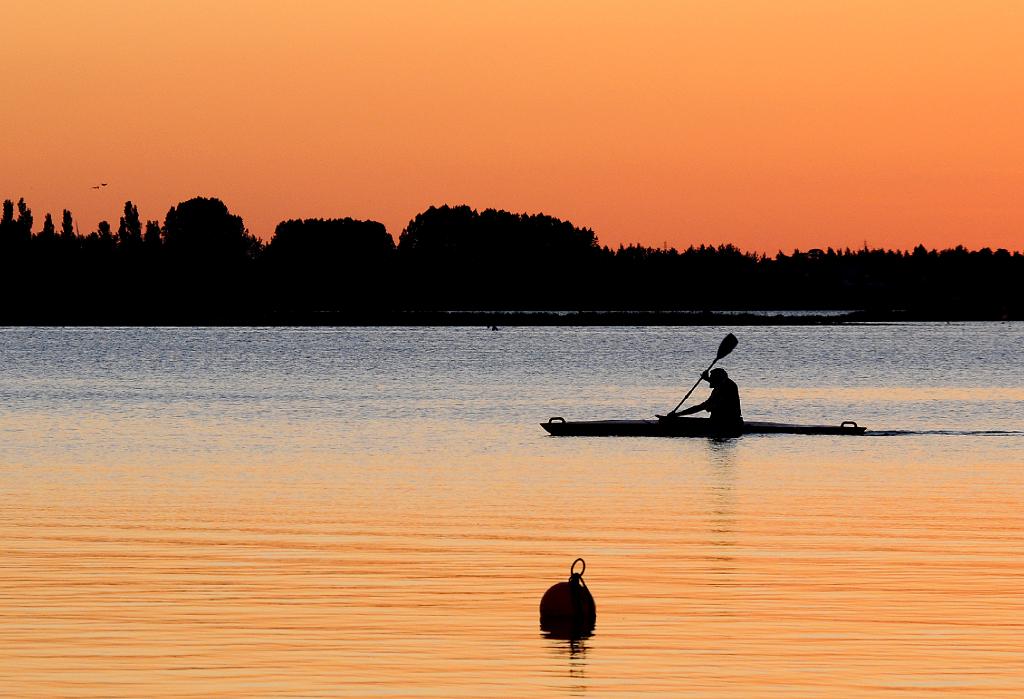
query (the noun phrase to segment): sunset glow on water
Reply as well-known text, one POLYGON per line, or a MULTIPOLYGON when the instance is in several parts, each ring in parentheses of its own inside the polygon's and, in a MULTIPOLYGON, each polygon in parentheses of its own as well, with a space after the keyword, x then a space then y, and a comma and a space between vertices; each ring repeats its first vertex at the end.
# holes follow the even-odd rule
POLYGON ((844 418, 900 434, 861 437, 749 436, 736 439, 556 439, 536 424, 549 418, 647 417, 676 403, 728 328, 511 328, 329 329, 5 329, 0 332, 0 437, 5 445, 0 460, 0 694, 7 696, 674 696, 697 697, 1019 696, 1024 687, 1021 665, 1024 492, 1019 323, 741 329, 739 349, 723 363, 740 385, 747 419, 837 423, 844 418), (599 611, 594 635, 574 641, 546 638, 537 625, 538 600, 580 555, 599 611))

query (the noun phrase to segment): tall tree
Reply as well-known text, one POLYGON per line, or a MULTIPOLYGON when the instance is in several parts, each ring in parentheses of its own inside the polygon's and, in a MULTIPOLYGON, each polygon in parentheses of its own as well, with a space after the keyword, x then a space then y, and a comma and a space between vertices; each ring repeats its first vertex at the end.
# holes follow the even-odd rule
POLYGON ((166 250, 177 262, 202 267, 215 267, 219 265, 244 263, 254 258, 261 248, 259 241, 246 230, 241 217, 231 214, 225 204, 219 199, 197 197, 172 207, 165 218, 163 230, 166 250))
POLYGON ((17 205, 18 211, 17 226, 18 224, 18 234, 22 241, 26 241, 31 237, 34 220, 31 209, 29 209, 23 198, 20 198, 17 205))
POLYGON ((255 296, 250 285, 256 257, 262 249, 260 242, 246 230, 241 217, 232 214, 220 199, 195 198, 178 204, 168 211, 163 228, 162 266, 168 276, 169 302, 180 310, 185 309, 192 313, 207 314, 237 313, 240 309, 253 307, 255 296))
POLYGON ((272 272, 276 299, 286 305, 325 309, 378 308, 388 304, 391 291, 392 273, 391 264, 395 256, 395 243, 383 224, 373 221, 362 221, 347 218, 326 220, 320 219, 292 220, 279 223, 264 255, 268 267, 272 272))
POLYGON ((124 205, 124 213, 120 218, 117 237, 118 243, 122 248, 129 249, 136 249, 142 244, 142 228, 138 210, 136 206, 130 201, 126 201, 124 205))
POLYGON ((75 238, 75 234, 72 215, 70 211, 64 208, 62 216, 61 238, 66 241, 72 240, 75 238))
POLYGON ((16 225, 14 218, 14 202, 9 199, 4 199, 2 206, 2 214, 0 214, 0 245, 4 248, 9 248, 13 243, 17 236, 15 231, 16 225))
POLYGON ((47 242, 53 241, 56 237, 56 232, 52 217, 50 213, 46 213, 42 229, 38 235, 38 238, 47 242))
POLYGON ((147 220, 144 235, 144 242, 147 248, 152 249, 159 249, 161 242, 161 229, 158 221, 154 220, 147 220))
POLYGON ((428 208, 409 222, 399 239, 398 252, 407 278, 420 289, 416 301, 436 306, 487 307, 506 305, 510 307, 540 307, 546 304, 589 302, 594 298, 595 272, 603 254, 593 231, 543 214, 527 215, 492 209, 480 213, 464 205, 454 207, 446 206, 428 208))
MULTIPOLYGON (((0 247, 7 263, 17 266, 25 253, 31 238, 32 214, 26 205, 24 199, 19 199, 17 206, 18 214, 15 218, 15 204, 10 200, 4 200, 2 208, 2 214, 0 214, 0 247)), ((17 274, 21 274, 24 270, 16 269, 17 274)))

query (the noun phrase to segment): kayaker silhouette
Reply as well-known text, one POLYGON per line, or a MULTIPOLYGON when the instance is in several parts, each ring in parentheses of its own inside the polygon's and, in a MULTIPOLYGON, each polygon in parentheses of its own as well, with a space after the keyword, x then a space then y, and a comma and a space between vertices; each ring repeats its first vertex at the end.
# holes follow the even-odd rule
POLYGON ((540 426, 552 436, 710 437, 714 438, 738 436, 744 434, 804 434, 863 435, 867 430, 853 421, 843 421, 839 426, 789 424, 743 420, 738 389, 725 370, 714 366, 738 346, 738 339, 730 332, 720 344, 715 358, 682 399, 667 415, 656 414, 657 419, 568 421, 562 417, 552 417, 540 426), (712 394, 705 402, 681 411, 679 410, 704 380, 711 384, 712 394), (711 413, 711 418, 680 418, 705 409, 711 413))
POLYGON ((666 417, 675 417, 687 415, 702 411, 710 411, 710 417, 713 423, 724 431, 733 431, 742 430, 743 424, 741 406, 738 388, 735 382, 730 379, 726 371, 721 368, 714 368, 710 372, 704 371, 700 377, 712 386, 712 393, 706 401, 677 412, 673 411, 666 417))

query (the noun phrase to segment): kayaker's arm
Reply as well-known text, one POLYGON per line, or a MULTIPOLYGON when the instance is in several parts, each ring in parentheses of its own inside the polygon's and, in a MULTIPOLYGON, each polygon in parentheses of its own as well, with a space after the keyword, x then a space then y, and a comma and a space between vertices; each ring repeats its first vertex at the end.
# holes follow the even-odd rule
POLYGON ((701 403, 672 414, 680 416, 687 415, 706 410, 710 410, 710 400, 701 403))
MULTIPOLYGON (((702 403, 685 409, 681 411, 674 411, 668 414, 671 416, 680 416, 687 415, 706 410, 710 410, 711 398, 702 403)), ((709 381, 709 375, 707 371, 701 373, 701 380, 709 381)))

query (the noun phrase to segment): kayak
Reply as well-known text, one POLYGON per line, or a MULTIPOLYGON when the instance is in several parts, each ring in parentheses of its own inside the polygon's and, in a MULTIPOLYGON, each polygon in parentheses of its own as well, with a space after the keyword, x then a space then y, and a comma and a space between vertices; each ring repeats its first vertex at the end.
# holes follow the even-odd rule
POLYGON ((852 421, 845 421, 837 425, 813 425, 752 421, 745 421, 739 430, 725 429, 713 424, 710 418, 679 417, 667 420, 655 419, 621 420, 567 421, 561 417, 553 417, 540 425, 552 436, 625 436, 648 437, 717 437, 738 436, 742 434, 799 434, 822 435, 863 435, 867 429, 852 421))

